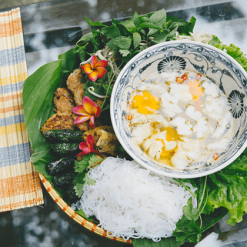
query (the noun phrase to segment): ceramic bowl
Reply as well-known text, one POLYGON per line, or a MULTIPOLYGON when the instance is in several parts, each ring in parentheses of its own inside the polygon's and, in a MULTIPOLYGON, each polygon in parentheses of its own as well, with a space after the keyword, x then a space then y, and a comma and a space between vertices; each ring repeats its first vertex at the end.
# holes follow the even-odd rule
POLYGON ((155 45, 141 52, 130 60, 122 70, 117 79, 114 86, 111 98, 111 119, 116 134, 121 144, 128 154, 142 166, 158 174, 171 177, 180 178, 191 178, 204 176, 218 171, 230 164, 243 152, 247 145, 247 123, 246 119, 247 103, 247 75, 243 68, 232 58, 224 52, 212 46, 197 42, 181 40, 183 41, 170 41, 155 45), (229 102, 234 120, 233 135, 230 145, 227 151, 221 154, 218 160, 206 165, 194 163, 182 170, 175 170, 172 168, 159 166, 137 146, 132 140, 127 121, 125 117, 126 113, 127 103, 130 98, 131 94, 141 82, 149 83, 147 79, 149 75, 156 72, 161 73, 168 69, 182 69, 197 72, 205 75, 220 87, 225 94, 229 102))

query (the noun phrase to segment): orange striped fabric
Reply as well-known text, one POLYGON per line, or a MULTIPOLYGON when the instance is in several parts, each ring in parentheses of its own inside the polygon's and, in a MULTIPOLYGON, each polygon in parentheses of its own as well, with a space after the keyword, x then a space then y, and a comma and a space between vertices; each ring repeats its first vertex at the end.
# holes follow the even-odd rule
POLYGON ((0 97, 0 102, 4 102, 11 101, 17 99, 22 99, 22 93, 18 94, 17 94, 6 96, 0 97))
POLYGON ((21 18, 18 18, 6 23, 0 23, 0 38, 12 36, 19 33, 22 33, 23 31, 22 29, 21 18), (14 29, 11 29, 10 26, 14 27, 14 29))
POLYGON ((0 212, 43 204, 43 196, 39 176, 32 164, 30 158, 31 151, 26 128, 24 122, 22 96, 22 85, 27 76, 27 72, 22 27, 20 12, 19 8, 8 12, 0 13, 0 140, 1 138, 0 147, 0 212))

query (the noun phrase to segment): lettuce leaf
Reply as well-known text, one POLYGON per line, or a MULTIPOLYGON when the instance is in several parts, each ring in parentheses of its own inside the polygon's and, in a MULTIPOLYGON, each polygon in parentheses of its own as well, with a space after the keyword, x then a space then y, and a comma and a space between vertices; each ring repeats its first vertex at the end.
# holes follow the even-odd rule
POLYGON ((217 36, 213 35, 213 37, 211 41, 209 41, 209 44, 215 47, 224 51, 233 58, 247 71, 247 61, 246 54, 243 53, 240 48, 236 46, 233 44, 227 45, 223 44, 217 36))
POLYGON ((237 159, 229 166, 223 170, 209 176, 209 181, 207 185, 209 192, 207 204, 212 210, 222 207, 228 209, 230 217, 227 221, 228 224, 233 225, 237 222, 237 223, 242 221, 243 216, 247 210, 247 181, 245 177, 247 172, 247 157, 244 153, 242 156, 237 159))

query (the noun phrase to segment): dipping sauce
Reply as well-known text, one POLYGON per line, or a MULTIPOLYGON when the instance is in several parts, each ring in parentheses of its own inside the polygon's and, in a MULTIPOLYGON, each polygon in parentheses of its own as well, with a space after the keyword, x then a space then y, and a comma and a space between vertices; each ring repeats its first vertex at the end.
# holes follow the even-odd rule
POLYGON ((161 74, 155 74, 150 78, 139 85, 133 93, 128 104, 128 110, 126 117, 131 133, 133 141, 150 157, 161 164, 179 169, 183 169, 194 163, 202 165, 208 164, 218 159, 221 154, 226 151, 230 143, 232 137, 233 119, 227 98, 217 85, 202 74, 181 70, 177 71, 165 72, 161 74))

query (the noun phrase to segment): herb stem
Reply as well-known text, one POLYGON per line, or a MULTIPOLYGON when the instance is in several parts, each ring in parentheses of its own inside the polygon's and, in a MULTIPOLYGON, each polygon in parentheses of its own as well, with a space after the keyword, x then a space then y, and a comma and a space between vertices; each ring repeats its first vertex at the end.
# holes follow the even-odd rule
POLYGON ((109 81, 108 86, 106 93, 106 95, 102 104, 101 109, 103 109, 103 107, 106 101, 109 90, 112 82, 115 76, 119 70, 123 63, 123 61, 118 68, 112 76, 112 71, 111 69, 111 73, 109 81))
POLYGON ((202 220, 201 213, 199 217, 200 219, 200 229, 202 226, 202 220))
POLYGON ((206 187, 207 177, 206 175, 204 182, 203 191, 200 202, 198 206, 198 210, 201 211, 199 210, 203 201, 203 200, 205 193, 206 187))
POLYGON ((194 198, 196 197, 194 193, 190 190, 188 186, 187 186, 179 180, 175 178, 173 178, 173 179, 186 189, 188 191, 189 191, 194 198))

